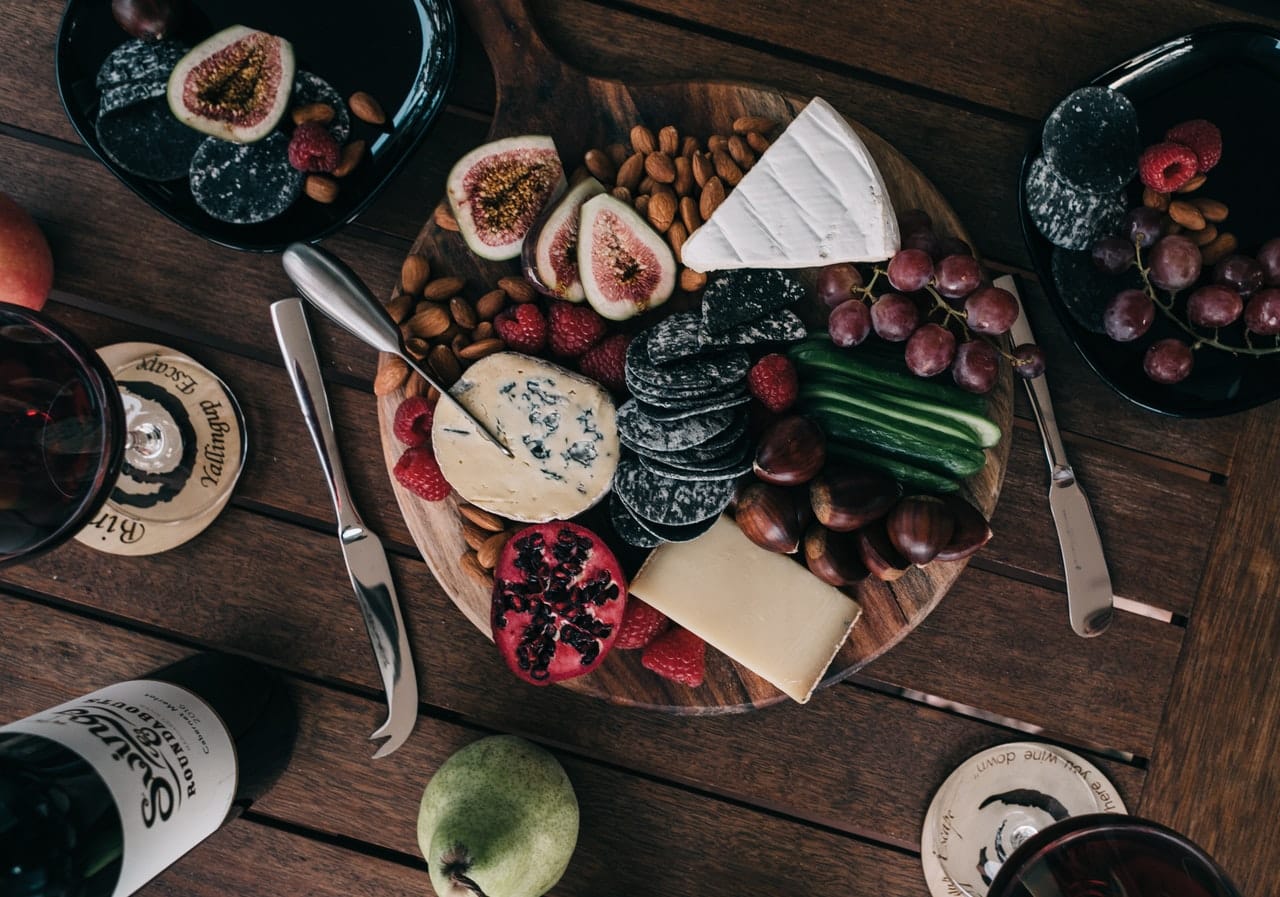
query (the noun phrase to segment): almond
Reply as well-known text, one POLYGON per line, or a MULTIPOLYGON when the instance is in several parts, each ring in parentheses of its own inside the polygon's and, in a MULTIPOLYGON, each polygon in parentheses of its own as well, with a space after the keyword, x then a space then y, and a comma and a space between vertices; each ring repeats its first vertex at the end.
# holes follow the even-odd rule
POLYGON ((691 167, 695 182, 699 188, 703 188, 708 180, 715 174, 713 166, 708 156, 701 153, 696 153, 691 158, 691 167))
POLYGON ((1212 241, 1201 248, 1202 261, 1206 266, 1215 264, 1235 251, 1238 246, 1237 238, 1229 232, 1222 232, 1212 241))
POLYGON ((1217 223, 1225 221, 1228 216, 1229 210, 1225 204, 1219 201, 1205 197, 1194 197, 1190 201, 1200 212, 1207 221, 1217 223))
POLYGON ((680 148, 680 155, 686 157, 690 157, 699 150, 699 145, 697 139, 690 135, 686 135, 682 140, 680 148))
POLYGON ((651 194, 658 182, 650 176, 646 174, 637 186, 636 191, 637 194, 651 194))
POLYGON ((679 207, 681 219, 688 234, 692 234, 703 222, 700 214, 698 201, 689 195, 681 198, 679 207))
POLYGON ((695 271, 689 268, 685 268, 680 272, 679 279, 680 288, 685 291, 691 293, 695 292, 703 288, 706 283, 707 277, 705 273, 695 271))
POLYGON ((442 230, 453 232, 458 232, 460 228, 452 211, 446 203, 442 203, 436 207, 434 214, 434 220, 437 226, 442 230))
POLYGON ((658 147, 654 134, 649 128, 641 124, 637 124, 630 130, 630 142, 635 151, 646 154, 657 151, 658 147))
POLYGON ((326 204, 331 203, 337 198, 339 191, 338 182, 326 176, 315 174, 308 174, 304 182, 304 191, 308 197, 315 201, 326 204))
POLYGON ((339 163, 332 173, 334 177, 341 178, 350 174, 357 166, 363 157, 366 145, 365 140, 355 140, 342 147, 339 163))
POLYGON ((676 261, 680 262, 682 247, 688 236, 688 232, 682 221, 677 220, 672 222, 666 232, 666 235, 673 251, 676 261))
POLYGON ((492 534, 487 530, 464 518, 462 521, 462 529, 464 540, 470 548, 474 550, 478 549, 492 534))
POLYGON ((1167 212, 1170 218, 1187 229, 1197 231, 1204 228, 1206 221, 1200 211, 1191 203, 1181 200, 1175 200, 1170 203, 1167 212))
POLYGON ((730 186, 736 186, 740 181, 743 175, 742 170, 727 151, 719 150, 712 153, 712 161, 718 177, 730 186))
POLYGON ((736 134, 746 134, 750 132, 767 133, 776 128, 777 123, 768 117, 743 115, 733 120, 732 129, 736 134))
POLYGON ((461 360, 474 361, 505 349, 505 344, 503 340, 498 338, 490 338, 475 341, 455 352, 461 360))
POLYGON ((430 278, 430 265, 427 258, 419 254, 414 253, 407 256, 402 264, 401 275, 401 288, 407 293, 415 295, 421 292, 430 278))
POLYGON ((1204 228, 1190 235, 1190 239, 1198 246, 1204 246, 1212 242, 1218 235, 1218 230, 1216 226, 1208 222, 1204 228))
POLYGON ((405 339, 405 350, 416 360, 421 360, 431 351, 431 347, 427 340, 416 336, 411 336, 405 339))
POLYGON ((607 154, 600 150, 594 148, 587 151, 584 157, 584 163, 588 171, 598 180, 605 184, 613 184, 617 175, 617 168, 607 154))
POLYGON ((728 138, 723 135, 713 135, 708 138, 708 152, 712 154, 718 151, 721 152, 727 151, 727 144, 728 138))
POLYGON ((1207 179, 1205 175, 1201 174, 1194 177, 1181 186, 1177 188, 1176 192, 1180 194, 1184 194, 1193 192, 1203 186, 1207 179))
POLYGON ((461 568, 465 570, 468 574, 476 578, 483 583, 492 586, 493 582, 492 576, 482 567, 477 558, 477 553, 474 551, 466 551, 460 557, 459 563, 461 568))
POLYGON ((415 371, 411 371, 403 389, 404 395, 407 398, 429 394, 432 388, 428 385, 422 375, 415 371))
POLYGON ((618 169, 616 181, 616 186, 625 187, 634 193, 644 174, 645 164, 645 156, 641 153, 637 152, 626 159, 618 169))
POLYGON ((650 153, 645 159, 645 171, 655 182, 669 184, 675 181, 676 172, 672 158, 665 151, 650 153))
POLYGON ((452 347, 453 343, 459 335, 463 334, 462 329, 454 322, 451 319, 449 325, 444 332, 433 339, 432 342, 439 345, 448 345, 452 347))
POLYGON ((649 196, 646 194, 635 196, 634 201, 634 207, 638 214, 642 216, 647 216, 647 212, 649 203, 649 196))
POLYGON ((439 337, 445 333, 452 322, 448 313, 443 306, 432 305, 412 315, 406 325, 411 334, 429 340, 439 337))
POLYGON ((472 333, 472 337, 477 342, 484 339, 492 337, 495 335, 494 325, 489 321, 482 321, 477 324, 472 333))
POLYGON ((515 276, 506 276, 499 279, 498 286, 505 291, 512 301, 519 303, 527 303, 533 301, 538 297, 534 287, 521 277, 515 276))
POLYGON ((494 568, 506 544, 514 533, 503 531, 495 533, 485 540, 476 551, 478 563, 483 567, 490 570, 494 568))
POLYGON ((613 197, 629 205, 632 203, 632 193, 628 188, 620 186, 615 186, 610 192, 613 197))
POLYGON ((726 195, 723 184, 719 177, 713 176, 704 184, 699 201, 699 212, 704 222, 711 217, 715 210, 724 200, 726 195))
POLYGON ((758 154, 762 154, 770 147, 770 141, 762 134, 754 131, 746 134, 745 139, 748 145, 758 154))
POLYGON ((385 308, 388 314, 397 325, 403 323, 409 315, 415 300, 414 296, 406 292, 402 292, 386 304, 385 308))
POLYGON ((431 349, 428 358, 428 363, 438 379, 447 387, 452 386, 461 376, 461 367, 456 357, 449 347, 444 345, 438 345, 431 349))
POLYGON ((663 191, 652 194, 647 207, 646 216, 651 225, 660 232, 665 233, 671 226, 675 218, 678 206, 676 198, 672 192, 663 191))
POLYGON ((450 338, 449 345, 451 350, 460 362, 465 360, 462 354, 463 350, 470 344, 470 340, 466 333, 458 332, 450 338))
POLYGON ((736 135, 729 138, 728 145, 729 154, 738 165, 744 170, 749 170, 755 161, 755 156, 742 137, 736 135))
POLYGON ((459 503, 458 508, 459 515, 489 533, 501 533, 505 527, 505 521, 497 515, 489 511, 467 503, 459 503))
POLYGON ((505 306, 508 298, 506 292, 501 289, 495 289, 483 295, 476 301, 475 308, 478 317, 483 321, 489 321, 497 315, 505 306))
POLYGON ((335 111, 328 103, 317 102, 295 107, 290 114, 295 125, 310 122, 315 122, 327 124, 333 120, 335 111))
POLYGON ((450 315, 455 323, 464 330, 472 330, 478 322, 476 311, 466 299, 460 296, 456 296, 450 299, 449 308, 450 315))
POLYGON ((677 128, 673 125, 667 125, 660 129, 658 133, 658 150, 670 156, 675 156, 679 153, 680 139, 677 128))
POLYGON ((1142 198, 1143 205, 1149 208, 1162 212, 1167 210, 1170 202, 1170 197, 1168 193, 1160 192, 1144 186, 1142 198))
POLYGON ((687 156, 678 156, 673 160, 675 168, 675 177, 672 185, 678 196, 686 197, 692 192, 694 185, 694 180, 692 172, 692 164, 687 156))
POLYGON ((370 124, 381 125, 386 122, 386 116, 381 106, 376 99, 366 92, 358 90, 349 97, 348 104, 352 113, 360 120, 370 124))
POLYGON ((623 143, 616 142, 608 145, 604 151, 610 160, 614 164, 615 169, 623 163, 629 155, 629 151, 623 143))
POLYGON ((380 355, 378 365, 373 384, 373 391, 376 396, 383 396, 392 394, 404 383, 410 372, 408 365, 404 360, 397 356, 384 353, 380 355))
POLYGON ((429 281, 424 287, 422 292, 425 299, 436 301, 443 301, 461 292, 465 285, 464 278, 457 276, 448 276, 429 281))

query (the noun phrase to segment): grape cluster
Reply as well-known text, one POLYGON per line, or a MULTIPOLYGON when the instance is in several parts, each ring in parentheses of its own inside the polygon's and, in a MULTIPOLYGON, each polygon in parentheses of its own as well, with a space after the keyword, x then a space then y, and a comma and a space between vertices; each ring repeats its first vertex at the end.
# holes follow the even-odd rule
POLYGON ((1143 289, 1124 289, 1109 300, 1102 319, 1106 335, 1117 342, 1132 342, 1148 333, 1158 314, 1163 314, 1186 335, 1159 339, 1148 348, 1143 359, 1143 371, 1153 381, 1164 384, 1178 383, 1192 373, 1195 349, 1212 348, 1237 354, 1258 355, 1280 353, 1280 341, 1258 346, 1254 338, 1280 336, 1280 237, 1265 242, 1252 257, 1234 252, 1208 266, 1199 245, 1185 235, 1170 232, 1169 222, 1156 210, 1143 205, 1128 211, 1121 234, 1098 239, 1091 251, 1094 265, 1108 274, 1120 274, 1134 266, 1142 277, 1143 289), (1228 335, 1221 332, 1240 323, 1244 326, 1228 335))
POLYGON ((1037 377, 1044 369, 1044 353, 1034 344, 1023 345, 1006 354, 987 338, 1006 334, 1020 313, 1017 300, 1010 292, 989 284, 969 245, 956 237, 939 237, 928 214, 915 208, 900 216, 901 248, 883 267, 874 266, 868 280, 853 263, 839 263, 820 269, 817 279, 818 298, 828 309, 828 332, 833 343, 844 348, 862 344, 873 333, 886 342, 903 343, 906 366, 916 375, 929 378, 949 369, 956 384, 972 393, 990 392, 998 379, 1002 357, 1023 377, 1037 377), (882 280, 888 283, 888 290, 876 292, 882 280))

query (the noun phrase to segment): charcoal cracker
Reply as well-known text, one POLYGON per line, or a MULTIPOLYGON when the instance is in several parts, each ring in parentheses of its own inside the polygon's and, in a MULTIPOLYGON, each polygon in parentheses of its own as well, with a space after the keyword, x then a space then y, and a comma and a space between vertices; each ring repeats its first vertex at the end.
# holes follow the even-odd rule
POLYGON ((731 409, 720 410, 673 421, 656 420, 645 415, 639 408, 634 398, 620 405, 617 412, 617 425, 620 438, 625 436, 628 442, 642 450, 661 451, 678 451, 708 442, 734 424, 736 417, 731 409))
POLYGON ((131 104, 99 116, 95 129, 99 144, 106 155, 123 169, 135 175, 157 181, 175 180, 186 175, 194 153, 204 140, 204 136, 178 121, 172 114, 165 98, 161 97, 131 104))
POLYGON ((710 334, 722 334, 797 302, 804 297, 804 288, 796 278, 780 270, 772 269, 736 269, 715 274, 704 290, 702 302, 703 327, 710 334))
POLYGON ((1122 224, 1126 211, 1121 195, 1115 194, 1093 194, 1078 190, 1059 177, 1043 156, 1038 158, 1032 163, 1025 186, 1025 195, 1028 212, 1038 230, 1053 244, 1066 249, 1081 250, 1090 248, 1099 238, 1116 232, 1122 224))
POLYGON ((1042 134, 1044 156, 1060 177, 1077 190, 1098 194, 1112 194, 1124 188, 1135 175, 1141 146, 1136 110, 1124 94, 1111 88, 1091 86, 1078 89, 1066 97, 1046 119, 1042 134))
POLYGON ((664 476, 646 468, 633 456, 624 454, 614 475, 613 488, 616 495, 641 520, 667 525, 689 525, 718 516, 731 501, 735 490, 735 481, 683 481, 664 476))
POLYGON ((209 137, 201 144, 190 164, 190 187, 198 205, 212 217, 235 224, 248 224, 264 221, 283 213, 299 195, 302 188, 303 174, 289 164, 287 152, 288 139, 282 132, 276 132, 253 144, 238 144, 209 137))

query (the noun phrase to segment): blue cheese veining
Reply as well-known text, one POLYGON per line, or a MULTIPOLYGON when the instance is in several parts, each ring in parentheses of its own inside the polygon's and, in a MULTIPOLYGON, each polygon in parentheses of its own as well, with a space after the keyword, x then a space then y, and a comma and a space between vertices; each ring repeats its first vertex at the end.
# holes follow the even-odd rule
POLYGON ((474 427, 451 403, 439 403, 433 422, 432 443, 444 476, 462 498, 478 506, 516 521, 533 522, 570 518, 595 504, 608 492, 619 455, 615 408, 607 391, 594 381, 543 360, 508 352, 489 356, 472 365, 449 392, 514 453, 510 459, 477 433, 474 427))

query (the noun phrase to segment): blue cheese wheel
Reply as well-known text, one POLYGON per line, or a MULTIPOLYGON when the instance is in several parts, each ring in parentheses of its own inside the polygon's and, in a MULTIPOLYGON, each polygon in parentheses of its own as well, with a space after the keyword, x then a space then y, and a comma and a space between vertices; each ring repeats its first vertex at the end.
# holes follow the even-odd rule
POLYGON ((710 334, 722 334, 795 303, 804 297, 804 288, 796 278, 780 270, 742 268, 721 272, 713 276, 703 293, 702 304, 703 329, 710 334))
POLYGON ((1054 245, 1067 249, 1079 250, 1088 249, 1100 238, 1117 232, 1123 222, 1126 210, 1121 197, 1116 194, 1097 194, 1080 191, 1059 177, 1044 157, 1037 157, 1030 166, 1025 186, 1025 198, 1028 212, 1038 230, 1054 245))
POLYGON ((677 480, 657 473, 645 467, 633 456, 626 456, 619 463, 614 478, 613 487, 620 500, 641 520, 672 526, 684 526, 717 517, 732 499, 735 489, 735 481, 699 481, 677 480))
POLYGON ((194 153, 204 139, 203 135, 186 126, 174 118, 164 96, 131 103, 99 116, 95 128, 100 147, 107 156, 123 169, 135 175, 157 181, 175 180, 186 175, 194 153))
POLYGON ((304 175, 288 162, 288 139, 282 132, 274 132, 262 140, 251 144, 239 144, 212 137, 205 138, 191 159, 189 172, 191 192, 200 208, 216 219, 235 224, 251 224, 271 219, 283 213, 300 195, 304 175))
POLYGON ((1141 147, 1137 115, 1133 105, 1123 93, 1107 87, 1091 86, 1078 89, 1067 96, 1046 119, 1042 134, 1043 151, 1045 158, 1062 179, 1079 191, 1100 194, 1112 194, 1124 188, 1137 172, 1137 162, 1141 147))
POLYGON ((501 516, 518 521, 534 523, 571 518, 596 504, 608 491, 620 457, 615 408, 607 390, 594 381, 553 364, 517 353, 503 352, 483 358, 468 368, 449 393, 513 452, 510 459, 475 430, 475 425, 451 402, 441 401, 437 406, 432 427, 432 444, 444 477, 463 499, 501 516))

